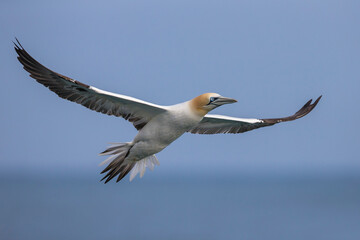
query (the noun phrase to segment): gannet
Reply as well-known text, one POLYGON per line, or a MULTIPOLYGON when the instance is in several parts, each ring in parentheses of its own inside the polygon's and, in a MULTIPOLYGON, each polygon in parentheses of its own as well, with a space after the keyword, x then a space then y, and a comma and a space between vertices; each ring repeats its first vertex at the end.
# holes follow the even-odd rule
POLYGON ((131 142, 113 144, 100 154, 109 156, 102 164, 109 163, 101 173, 106 175, 100 181, 106 179, 105 183, 117 176, 117 182, 124 178, 131 170, 130 181, 139 173, 142 178, 147 168, 153 170, 154 166, 159 164, 155 154, 161 151, 186 132, 197 134, 241 133, 262 127, 270 126, 282 122, 291 121, 307 115, 317 104, 322 96, 318 97, 314 103, 310 100, 298 111, 292 116, 280 118, 262 119, 250 119, 208 114, 212 110, 223 105, 237 102, 235 99, 224 97, 216 93, 206 93, 185 102, 169 106, 164 106, 151 103, 131 97, 102 90, 88 85, 55 72, 45 67, 30 56, 16 39, 14 48, 18 55, 18 59, 30 76, 62 98, 75 102, 95 111, 105 114, 123 118, 131 122, 139 132, 131 142))

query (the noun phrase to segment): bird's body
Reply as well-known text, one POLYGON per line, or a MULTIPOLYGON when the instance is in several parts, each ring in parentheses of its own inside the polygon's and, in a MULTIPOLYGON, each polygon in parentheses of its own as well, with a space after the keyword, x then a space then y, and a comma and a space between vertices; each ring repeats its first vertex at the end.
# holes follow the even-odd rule
POLYGON ((109 92, 90 86, 57 73, 41 65, 26 52, 19 42, 15 46, 19 61, 23 64, 25 70, 29 72, 32 77, 62 98, 78 103, 92 110, 106 114, 121 117, 133 123, 138 132, 133 141, 125 143, 115 143, 99 155, 111 155, 102 163, 108 163, 107 167, 103 170, 105 183, 118 175, 117 182, 131 171, 130 181, 139 173, 141 178, 144 174, 146 167, 152 169, 159 163, 154 154, 158 153, 186 132, 204 134, 231 133, 240 133, 286 121, 291 121, 302 117, 309 113, 317 104, 321 96, 311 105, 312 100, 308 101, 300 110, 293 115, 285 118, 261 119, 247 119, 207 114, 212 110, 222 105, 236 102, 236 100, 224 97, 216 93, 206 93, 198 96, 191 100, 171 106, 162 106, 127 96, 109 92))
POLYGON ((166 111, 157 115, 146 124, 137 134, 132 142, 133 145, 129 155, 130 160, 137 160, 159 152, 170 144, 186 132, 198 124, 202 119, 202 117, 195 114, 191 111, 189 102, 183 102, 185 103, 178 104, 171 106, 166 107, 166 111))
MULTIPOLYGON (((236 100, 222 97, 218 94, 214 93, 206 93, 208 94, 203 94, 189 101, 171 106, 163 106, 161 107, 164 111, 156 115, 142 128, 139 131, 132 142, 118 145, 113 145, 102 153, 104 155, 113 155, 104 162, 106 163, 112 161, 113 165, 110 163, 108 167, 104 169, 103 173, 108 172, 103 179, 107 178, 107 181, 111 180, 113 176, 116 176, 117 172, 123 172, 125 168, 116 170, 120 166, 129 166, 129 169, 135 168, 134 169, 130 177, 130 181, 138 172, 142 178, 146 166, 153 168, 158 162, 154 154, 158 153, 165 148, 182 135, 194 128, 201 122, 206 113, 217 106, 208 104, 211 97, 223 100, 222 104, 236 102, 236 100), (205 109, 202 106, 207 105, 205 109)), ((119 178, 121 179, 122 175, 120 173, 119 178)))

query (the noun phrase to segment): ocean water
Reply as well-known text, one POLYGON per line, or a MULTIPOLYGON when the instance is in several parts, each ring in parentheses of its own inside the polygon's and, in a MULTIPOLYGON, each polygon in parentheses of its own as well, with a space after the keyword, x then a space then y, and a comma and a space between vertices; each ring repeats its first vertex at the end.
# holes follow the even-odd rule
POLYGON ((103 184, 98 182, 97 177, 68 177, 30 178, 4 177, 0 179, 0 240, 79 239, 159 239, 237 239, 262 240, 266 239, 287 240, 322 239, 360 240, 360 178, 349 177, 335 178, 328 177, 318 178, 285 177, 281 178, 264 178, 190 177, 161 177, 138 180, 131 182, 103 184))

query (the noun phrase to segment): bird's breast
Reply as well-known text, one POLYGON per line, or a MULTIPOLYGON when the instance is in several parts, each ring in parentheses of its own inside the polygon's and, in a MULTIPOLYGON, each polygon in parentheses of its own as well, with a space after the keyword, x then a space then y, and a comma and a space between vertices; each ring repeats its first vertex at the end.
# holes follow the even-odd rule
POLYGON ((170 110, 155 117, 145 125, 143 129, 140 130, 135 140, 150 140, 165 147, 182 135, 184 133, 195 126, 203 119, 199 117, 188 112, 186 108, 176 108, 170 110))
POLYGON ((166 112, 160 114, 156 116, 152 119, 140 130, 136 136, 133 141, 133 146, 128 157, 135 160, 139 160, 147 156, 158 153, 187 131, 195 126, 200 122, 202 118, 188 112, 186 108, 183 108, 180 104, 180 107, 171 108, 166 112))

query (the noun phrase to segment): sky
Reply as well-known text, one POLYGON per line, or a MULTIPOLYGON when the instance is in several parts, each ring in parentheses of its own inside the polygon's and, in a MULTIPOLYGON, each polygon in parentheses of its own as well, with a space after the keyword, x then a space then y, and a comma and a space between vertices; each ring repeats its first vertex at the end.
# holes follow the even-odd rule
POLYGON ((103 169, 97 165, 105 159, 97 155, 107 147, 109 142, 130 142, 136 134, 134 127, 123 119, 100 114, 60 98, 28 76, 17 60, 12 41, 17 37, 27 51, 42 64, 57 72, 98 88, 138 98, 161 105, 169 105, 186 101, 205 92, 216 92, 235 99, 239 102, 218 108, 213 113, 245 118, 262 118, 283 117, 293 114, 308 100, 323 95, 321 102, 310 114, 299 120, 236 135, 201 135, 185 134, 157 155, 161 165, 151 173, 145 173, 145 179, 165 175, 180 175, 225 174, 233 176, 241 175, 286 174, 360 174, 359 108, 360 96, 360 58, 359 1, 139 1, 6 1, 0 2, 0 57, 1 61, 0 116, 0 174, 22 175, 97 174, 103 169))

